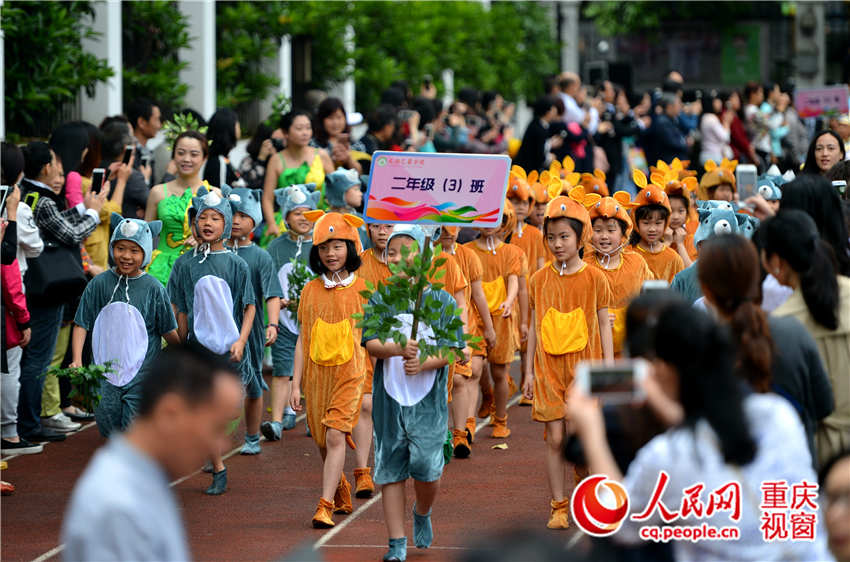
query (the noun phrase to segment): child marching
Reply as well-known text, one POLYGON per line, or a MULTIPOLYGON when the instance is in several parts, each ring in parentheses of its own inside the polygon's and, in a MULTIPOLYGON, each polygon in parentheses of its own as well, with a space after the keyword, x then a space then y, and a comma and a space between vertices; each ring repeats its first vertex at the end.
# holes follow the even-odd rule
POLYGON ((312 522, 315 528, 334 527, 332 513, 352 513, 351 488, 344 474, 346 444, 354 448, 351 434, 358 420, 366 371, 365 354, 360 344, 360 329, 355 326, 354 315, 362 313, 363 298, 360 293, 366 290, 366 282, 356 273, 360 266, 360 242, 358 229, 364 222, 354 215, 317 211, 306 211, 305 216, 315 223, 313 230, 313 245, 310 251, 310 267, 319 276, 305 285, 298 308, 300 331, 296 345, 290 406, 297 411, 303 410, 301 400, 303 387, 310 431, 323 459, 321 495, 312 522))
POLYGON ((551 495, 549 529, 567 529, 569 500, 566 496, 566 462, 563 458, 562 448, 567 429, 564 408, 573 380, 575 367, 579 361, 589 359, 613 360, 612 336, 609 313, 612 302, 611 292, 603 273, 597 268, 591 267, 582 260, 580 250, 591 241, 591 220, 583 204, 567 196, 557 196, 548 205, 544 225, 544 235, 554 258, 553 262, 533 275, 530 281, 531 329, 529 333, 529 349, 534 351, 534 357, 523 376, 523 394, 533 399, 532 418, 545 424, 547 467, 551 495))

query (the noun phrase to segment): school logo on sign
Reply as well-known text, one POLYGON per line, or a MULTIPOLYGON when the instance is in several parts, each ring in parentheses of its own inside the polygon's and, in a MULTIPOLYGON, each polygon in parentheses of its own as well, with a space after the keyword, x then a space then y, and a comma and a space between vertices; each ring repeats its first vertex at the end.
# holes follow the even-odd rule
POLYGON ((574 491, 571 500, 571 511, 573 519, 584 532, 593 536, 602 537, 609 536, 617 531, 628 514, 629 500, 626 490, 619 482, 609 480, 603 475, 592 475, 581 481, 574 491))

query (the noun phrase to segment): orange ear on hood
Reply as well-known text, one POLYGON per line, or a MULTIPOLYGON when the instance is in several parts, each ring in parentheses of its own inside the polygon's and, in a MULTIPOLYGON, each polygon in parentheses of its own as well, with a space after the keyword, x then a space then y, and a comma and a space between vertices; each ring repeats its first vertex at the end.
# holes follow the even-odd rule
POLYGON ((688 176, 681 180, 682 184, 691 192, 696 191, 698 187, 698 183, 696 178, 692 176, 688 176))
POLYGON ((641 170, 637 169, 633 169, 633 180, 637 187, 644 189, 647 185, 647 179, 645 174, 641 170))
POLYGON ((599 169, 595 169, 593 173, 595 177, 604 181, 606 180, 606 175, 603 171, 599 169))
POLYGON ((561 181, 552 181, 547 187, 549 198, 551 200, 560 195, 563 189, 563 185, 561 181))
POLYGON ((569 174, 574 172, 575 168, 575 162, 570 156, 566 156, 563 160, 563 170, 569 174))
POLYGON ((532 170, 527 176, 527 181, 529 184, 534 183, 538 181, 539 174, 538 174, 537 170, 532 170))
POLYGON ((632 205, 631 195, 627 192, 622 190, 614 193, 612 197, 617 200, 619 204, 629 209, 632 205))
POLYGON ((525 170, 521 167, 517 165, 513 165, 510 170, 510 174, 520 178, 525 180, 527 176, 525 170))
POLYGON ((665 184, 665 174, 661 172, 654 172, 650 174, 650 179, 651 183, 663 188, 665 184))
MULTIPOLYGON (((581 174, 577 172, 570 172, 564 177, 564 181, 571 187, 577 186, 581 181, 581 174)), ((570 188, 565 188, 568 189, 570 188)))
POLYGON ((310 210, 308 211, 304 211, 303 214, 304 217, 311 222, 315 223, 325 214, 323 210, 310 210))
POLYGON ((562 166, 560 162, 556 160, 552 160, 554 161, 550 164, 549 171, 550 175, 560 177, 561 169, 562 171, 562 166))
POLYGON ((354 228, 358 228, 364 224, 364 220, 360 217, 351 214, 345 213, 347 214, 343 214, 343 220, 347 223, 354 228))
POLYGON ((704 170, 705 168, 706 172, 710 172, 717 168, 717 165, 712 159, 708 159, 704 165, 704 170))

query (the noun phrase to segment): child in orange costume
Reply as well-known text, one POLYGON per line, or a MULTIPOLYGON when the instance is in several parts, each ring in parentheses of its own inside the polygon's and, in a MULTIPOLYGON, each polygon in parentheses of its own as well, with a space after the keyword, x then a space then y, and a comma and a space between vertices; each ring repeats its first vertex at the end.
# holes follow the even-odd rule
POLYGON ((696 260, 697 252, 693 242, 693 235, 699 223, 698 217, 695 211, 692 195, 698 187, 698 183, 695 177, 690 176, 680 179, 675 171, 669 170, 663 173, 652 173, 650 177, 652 183, 662 188, 668 196, 671 209, 671 215, 668 228, 663 239, 682 259, 685 267, 689 266, 696 260))
POLYGON ((586 193, 591 193, 599 195, 601 197, 606 197, 610 194, 606 182, 606 176, 604 172, 598 169, 595 169, 593 174, 587 173, 582 173, 580 183, 586 193))
POLYGON ((609 310, 613 337, 613 350, 616 358, 621 355, 625 331, 625 315, 626 307, 631 299, 639 294, 644 281, 655 278, 643 258, 638 254, 628 248, 628 242, 632 229, 632 223, 627 210, 630 204, 630 195, 622 191, 615 193, 613 197, 600 198, 594 194, 585 195, 579 187, 571 192, 575 199, 582 199, 588 210, 592 226, 592 236, 590 245, 585 250, 584 261, 602 271, 608 281, 612 294, 612 306, 609 310))
POLYGON ((482 286, 483 267, 476 253, 465 246, 456 244, 459 227, 443 226, 441 230, 439 241, 445 254, 452 255, 456 260, 468 284, 465 295, 467 322, 467 333, 484 339, 473 351, 469 363, 456 362, 452 374, 452 396, 451 405, 454 425, 453 434, 454 455, 459 458, 469 457, 476 428, 475 415, 478 399, 478 390, 488 346, 493 347, 496 343, 496 337, 490 312, 482 286))
POLYGON ((633 223, 636 229, 631 235, 630 243, 633 247, 645 260, 656 279, 671 283, 676 274, 684 269, 684 262, 678 254, 663 242, 663 237, 669 223, 671 209, 668 197, 661 188, 653 184, 648 184, 645 175, 640 170, 634 169, 633 174, 633 179, 635 183, 641 190, 631 203, 633 223))
POLYGON ((534 361, 528 366, 523 378, 523 394, 533 400, 532 419, 545 423, 546 430, 548 479, 552 496, 550 518, 547 526, 552 529, 568 528, 567 513, 570 500, 565 497, 566 462, 563 457, 562 449, 567 423, 564 412, 566 400, 572 385, 575 365, 582 360, 604 358, 607 362, 613 359, 612 336, 608 310, 612 300, 611 292, 603 272, 583 262, 579 250, 590 242, 591 232, 590 218, 583 204, 570 197, 558 196, 548 203, 544 231, 547 242, 555 258, 553 262, 533 275, 530 281, 530 296, 532 311, 532 328, 529 333, 529 349, 535 349, 534 361))
POLYGON ((351 488, 343 473, 347 443, 354 448, 351 434, 358 420, 366 369, 364 352, 360 344, 361 332, 352 316, 362 312, 364 300, 360 293, 367 289, 365 280, 355 274, 360 265, 360 240, 357 228, 364 222, 354 215, 308 211, 303 215, 314 223, 313 244, 310 253, 310 267, 320 276, 305 285, 298 308, 298 317, 301 327, 296 345, 290 406, 300 412, 302 380, 306 396, 309 427, 323 459, 322 493, 312 523, 315 528, 333 527, 332 513, 352 513, 351 488))
POLYGON ((550 181, 549 172, 545 171, 538 177, 537 171, 532 171, 526 178, 524 170, 518 166, 513 166, 511 170, 511 178, 507 192, 507 198, 511 203, 517 219, 516 226, 513 232, 508 233, 507 242, 516 246, 523 250, 528 260, 531 273, 535 272, 544 265, 546 258, 546 250, 544 244, 542 232, 536 227, 526 223, 534 201, 531 195, 531 185, 535 185, 550 181))
POLYGON ((700 180, 697 194, 699 200, 721 200, 731 202, 735 199, 736 191, 736 185, 735 172, 738 162, 737 160, 728 161, 725 157, 719 165, 712 160, 708 160, 704 165, 706 172, 700 180))
MULTIPOLYGON (((531 209, 526 220, 529 225, 534 226, 542 233, 542 229, 545 213, 546 205, 549 201, 548 184, 545 185, 539 181, 529 185, 529 189, 532 205, 531 209)), ((548 249, 543 241, 544 253, 544 260, 548 260, 548 249)), ((560 180, 551 176, 551 173, 549 183, 560 180)))
POLYGON ((496 334, 496 345, 488 348, 488 359, 494 384, 494 426, 492 438, 507 438, 511 433, 507 427, 508 367, 518 346, 514 330, 514 317, 517 313, 514 308, 519 292, 519 278, 522 273, 522 260, 525 256, 520 249, 515 246, 503 243, 498 236, 508 220, 510 203, 506 201, 503 216, 503 224, 495 228, 478 228, 479 237, 465 245, 479 257, 483 268, 482 286, 493 321, 494 330, 496 334))
MULTIPOLYGON (((356 466, 354 470, 355 484, 355 497, 363 499, 372 497, 375 491, 375 485, 373 481, 369 464, 369 458, 373 434, 372 409, 372 383, 374 368, 374 360, 366 352, 366 376, 363 386, 363 395, 358 422, 353 431, 353 441, 358 445, 355 451, 355 460, 356 466)), ((391 273, 386 263, 386 249, 387 241, 393 230, 393 226, 389 224, 367 224, 367 232, 373 247, 363 251, 360 255, 361 265, 358 270, 358 276, 375 286, 389 277, 391 273)))

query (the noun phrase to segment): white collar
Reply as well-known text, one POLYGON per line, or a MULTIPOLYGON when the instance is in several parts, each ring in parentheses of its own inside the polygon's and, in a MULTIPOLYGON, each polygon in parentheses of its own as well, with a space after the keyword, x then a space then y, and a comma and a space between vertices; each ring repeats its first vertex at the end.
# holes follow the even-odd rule
POLYGON ((344 278, 337 272, 331 274, 330 278, 325 274, 321 275, 325 289, 332 289, 338 287, 346 287, 352 284, 355 277, 355 273, 351 273, 346 277, 344 278))

